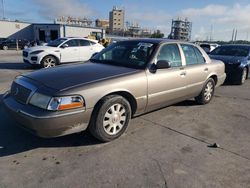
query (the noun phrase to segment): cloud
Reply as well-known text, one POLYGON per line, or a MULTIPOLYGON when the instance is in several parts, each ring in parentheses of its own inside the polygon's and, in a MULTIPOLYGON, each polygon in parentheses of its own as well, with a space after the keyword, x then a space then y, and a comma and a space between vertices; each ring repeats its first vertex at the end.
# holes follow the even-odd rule
POLYGON ((213 16, 211 17, 218 16, 223 16, 228 9, 228 7, 222 5, 218 5, 210 4, 212 5, 208 5, 205 7, 197 9, 193 8, 190 8, 182 10, 179 12, 180 16, 185 17, 187 17, 191 19, 194 19, 198 17, 198 18, 202 16, 213 16))
POLYGON ((35 3, 38 7, 39 5, 39 12, 40 16, 46 19, 52 19, 56 18, 60 16, 64 16, 83 17, 89 17, 94 15, 94 11, 89 7, 78 0, 36 0, 32 2, 35 3))
POLYGON ((132 7, 134 8, 128 7, 126 7, 125 12, 126 10, 125 15, 126 21, 134 23, 133 22, 139 23, 139 24, 142 28, 146 28, 152 30, 159 30, 165 34, 166 37, 169 33, 171 28, 171 22, 172 16, 168 14, 164 11, 157 11, 147 10, 137 11, 139 10, 138 7, 134 6, 132 7))
POLYGON ((242 5, 237 3, 233 5, 224 5, 214 4, 208 5, 204 7, 198 8, 189 8, 181 10, 177 13, 178 16, 185 17, 189 18, 193 23, 193 39, 200 38, 205 39, 210 37, 212 31, 213 39, 224 40, 230 40, 231 38, 232 32, 235 27, 238 31, 239 38, 245 39, 246 33, 250 31, 250 18, 249 14, 250 10, 250 4, 242 5), (210 30, 213 25, 213 31, 210 30))

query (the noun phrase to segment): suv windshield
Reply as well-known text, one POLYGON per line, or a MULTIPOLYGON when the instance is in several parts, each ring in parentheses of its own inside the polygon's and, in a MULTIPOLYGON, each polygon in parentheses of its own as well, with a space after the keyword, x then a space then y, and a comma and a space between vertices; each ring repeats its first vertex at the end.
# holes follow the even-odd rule
POLYGON ((47 46, 53 47, 57 47, 61 44, 67 40, 68 39, 62 38, 58 38, 60 39, 57 39, 48 43, 47 46))
POLYGON ((249 47, 239 46, 222 46, 220 47, 219 47, 212 51, 210 54, 213 55, 230 56, 234 56, 245 57, 249 55, 249 47))
POLYGON ((110 64, 117 66, 121 66, 133 68, 141 69, 145 68, 154 50, 156 45, 152 43, 147 42, 133 41, 122 41, 111 45, 101 52, 94 56, 91 60, 91 62, 99 63, 110 64))

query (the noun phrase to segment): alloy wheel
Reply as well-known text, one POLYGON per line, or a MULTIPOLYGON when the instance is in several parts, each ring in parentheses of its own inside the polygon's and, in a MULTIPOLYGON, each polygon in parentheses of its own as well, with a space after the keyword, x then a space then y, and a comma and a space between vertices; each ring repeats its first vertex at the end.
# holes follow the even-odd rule
POLYGON ((120 132, 125 124, 127 118, 126 115, 126 111, 125 107, 121 104, 113 104, 106 112, 103 119, 103 127, 105 132, 109 135, 115 135, 120 132))
POLYGON ((248 69, 244 68, 242 73, 242 77, 241 81, 242 85, 245 81, 247 77, 247 70, 248 69))
POLYGON ((208 82, 205 88, 204 96, 206 101, 209 101, 212 97, 214 89, 212 82, 208 82))
POLYGON ((55 58, 51 58, 49 57, 45 59, 43 65, 44 63, 44 68, 48 68, 53 67, 57 64, 56 63, 54 59, 55 58))

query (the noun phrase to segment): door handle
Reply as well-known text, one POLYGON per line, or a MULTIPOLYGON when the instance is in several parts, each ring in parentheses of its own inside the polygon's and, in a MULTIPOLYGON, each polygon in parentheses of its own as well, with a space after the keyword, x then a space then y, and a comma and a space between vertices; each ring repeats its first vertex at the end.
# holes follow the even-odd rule
POLYGON ((206 68, 204 70, 205 72, 209 72, 207 71, 210 69, 206 68))

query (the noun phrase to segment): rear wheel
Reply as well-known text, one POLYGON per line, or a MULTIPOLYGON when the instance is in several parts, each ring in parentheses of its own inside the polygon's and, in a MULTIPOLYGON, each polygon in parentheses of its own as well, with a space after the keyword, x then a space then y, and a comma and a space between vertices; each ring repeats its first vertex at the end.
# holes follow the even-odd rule
POLYGON ((44 57, 41 63, 41 64, 43 68, 48 68, 56 66, 57 62, 56 58, 52 56, 48 56, 44 57))
POLYGON ((203 104, 201 105, 207 104, 212 100, 214 93, 215 87, 215 83, 213 79, 211 78, 209 78, 205 84, 202 91, 199 95, 200 96, 195 97, 195 99, 198 104, 203 104))
POLYGON ((131 108, 129 103, 126 99, 121 96, 117 95, 112 95, 105 97, 97 106, 93 113, 91 120, 89 129, 93 136, 94 136, 101 141, 106 142, 111 141, 121 136, 125 131, 128 125, 131 118, 131 108))
POLYGON ((8 46, 3 46, 3 50, 8 50, 8 46))

